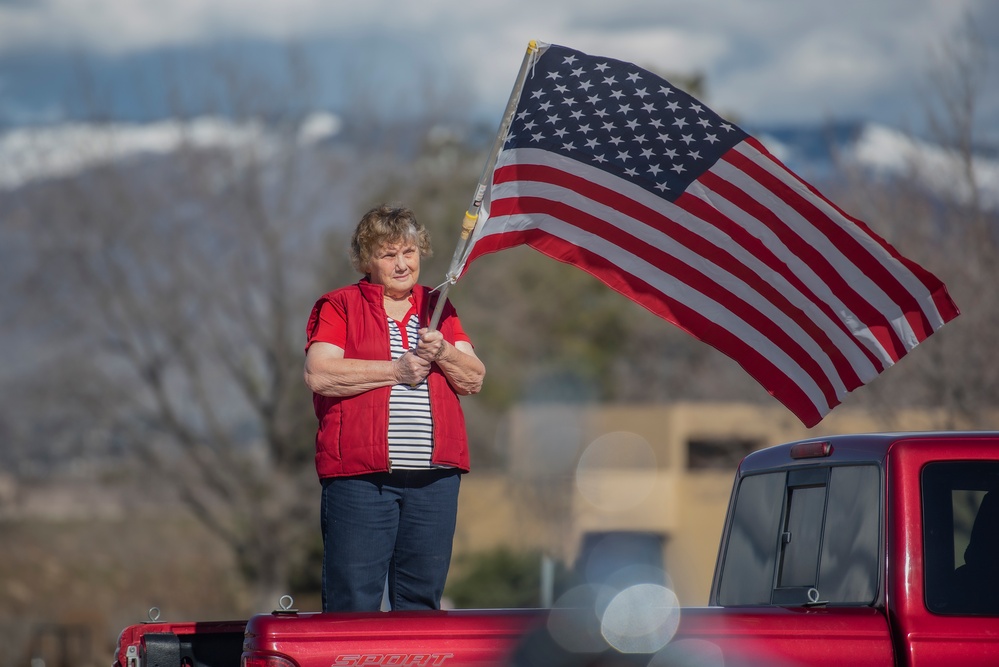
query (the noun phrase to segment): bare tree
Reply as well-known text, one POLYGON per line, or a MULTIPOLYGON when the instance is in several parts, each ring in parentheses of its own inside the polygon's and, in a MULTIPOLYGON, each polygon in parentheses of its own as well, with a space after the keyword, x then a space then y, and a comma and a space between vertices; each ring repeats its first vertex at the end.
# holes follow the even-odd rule
POLYGON ((242 116, 163 123, 162 131, 179 133, 178 149, 163 155, 120 158, 125 130, 113 127, 94 133, 107 150, 107 160, 78 173, 20 188, 9 221, 22 227, 31 255, 22 274, 20 324, 43 358, 19 384, 34 397, 34 421, 63 425, 49 442, 93 452, 80 441, 90 439, 134 453, 145 463, 140 472, 150 486, 168 487, 231 549, 254 592, 255 607, 273 606, 304 553, 302 544, 318 537, 317 486, 312 460, 314 418, 301 375, 304 324, 313 298, 321 235, 351 191, 350 157, 301 141, 307 117, 293 105, 283 118, 253 107, 251 92, 292 98, 304 82, 291 76, 285 89, 264 91, 233 74, 219 81, 228 86, 231 108, 246 110, 242 116), (205 136, 225 131, 230 141, 205 143, 205 136))
POLYGON ((856 180, 851 195, 862 216, 883 226, 882 231, 896 247, 940 277, 962 312, 956 320, 945 326, 893 369, 856 394, 856 400, 874 400, 887 410, 908 405, 932 407, 943 414, 940 427, 994 427, 990 416, 999 392, 999 370, 985 361, 992 357, 993 333, 999 326, 999 307, 991 297, 999 251, 999 213, 984 195, 975 138, 979 130, 977 114, 989 70, 986 48, 970 20, 959 33, 951 36, 942 46, 932 69, 928 73, 927 118, 936 147, 912 154, 907 175, 892 182, 856 180))

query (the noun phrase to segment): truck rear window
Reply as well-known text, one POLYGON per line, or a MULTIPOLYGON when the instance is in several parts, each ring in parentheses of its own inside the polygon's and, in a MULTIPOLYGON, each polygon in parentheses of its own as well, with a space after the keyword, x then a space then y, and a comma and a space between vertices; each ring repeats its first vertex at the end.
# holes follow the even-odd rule
POLYGON ((922 473, 922 500, 926 603, 928 610, 942 614, 969 615, 999 615, 999 463, 986 461, 946 461, 927 464, 922 473))
POLYGON ((724 549, 717 599, 720 605, 797 605, 815 602, 834 604, 872 604, 877 596, 880 535, 880 473, 875 465, 804 468, 747 476, 741 480, 733 510, 731 526, 724 549))

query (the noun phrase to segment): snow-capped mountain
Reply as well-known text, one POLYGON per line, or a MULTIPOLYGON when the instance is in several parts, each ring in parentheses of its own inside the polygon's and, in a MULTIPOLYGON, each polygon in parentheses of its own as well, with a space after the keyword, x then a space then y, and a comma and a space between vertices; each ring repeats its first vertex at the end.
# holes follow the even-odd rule
MULTIPOLYGON (((143 156, 162 155, 184 147, 213 148, 236 148, 253 143, 256 152, 264 154, 277 143, 274 129, 259 121, 240 121, 214 116, 183 120, 169 120, 147 123, 74 123, 46 126, 25 126, 0 133, 0 189, 13 189, 40 179, 69 176, 110 160, 139 159, 143 156)), ((794 171, 813 184, 834 177, 842 166, 862 169, 877 179, 909 178, 917 181, 934 193, 964 202, 971 195, 965 166, 959 156, 945 148, 882 124, 853 122, 822 126, 809 126, 748 128, 765 146, 794 171)), ((305 116, 295 131, 299 146, 314 145, 334 137, 346 141, 352 140, 341 133, 342 119, 328 112, 318 112, 305 116)), ((991 209, 999 209, 999 158, 982 154, 972 160, 981 203, 991 209)))
MULTIPOLYGON (((861 170, 875 179, 890 180, 900 178, 912 179, 936 195, 964 203, 969 202, 971 190, 965 165, 960 155, 947 148, 885 125, 873 123, 843 123, 827 127, 762 128, 755 134, 771 152, 802 177, 813 182, 834 177, 837 170, 843 167, 861 170)), ((991 210, 999 210, 999 159, 983 152, 972 158, 971 163, 982 205, 991 210)))
MULTIPOLYGON (((236 148, 253 144, 255 150, 264 154, 276 144, 275 131, 259 121, 237 121, 217 116, 205 116, 188 120, 171 119, 147 123, 87 123, 77 122, 47 126, 23 126, 0 134, 0 189, 13 189, 40 179, 70 176, 92 167, 111 161, 167 154, 182 148, 236 148)), ((297 143, 302 146, 315 144, 333 137, 341 130, 341 118, 327 112, 315 112, 304 117, 295 129, 297 143)))

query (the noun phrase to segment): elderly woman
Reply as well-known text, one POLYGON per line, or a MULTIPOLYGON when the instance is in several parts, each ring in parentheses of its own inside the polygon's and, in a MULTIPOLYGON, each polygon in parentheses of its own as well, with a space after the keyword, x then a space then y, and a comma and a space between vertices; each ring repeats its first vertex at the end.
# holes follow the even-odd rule
POLYGON ((322 484, 321 519, 324 544, 323 579, 323 610, 379 610, 387 578, 388 601, 392 609, 438 609, 449 566, 455 525, 460 474, 469 471, 467 437, 458 396, 479 392, 485 371, 449 302, 444 305, 438 331, 426 326, 436 303, 436 294, 418 283, 421 259, 431 254, 429 234, 409 209, 380 206, 363 215, 350 240, 352 266, 365 276, 357 283, 327 293, 316 302, 308 322, 305 373, 319 423, 316 439, 316 466, 322 484))

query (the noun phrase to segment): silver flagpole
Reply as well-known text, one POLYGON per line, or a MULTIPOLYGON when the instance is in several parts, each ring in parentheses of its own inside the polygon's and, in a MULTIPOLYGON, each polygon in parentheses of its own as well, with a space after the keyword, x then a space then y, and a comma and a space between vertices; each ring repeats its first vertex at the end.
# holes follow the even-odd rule
POLYGON ((436 329, 451 285, 456 282, 455 271, 463 259, 468 240, 475 228, 482 202, 488 187, 494 167, 513 119, 527 74, 539 50, 537 40, 531 40, 529 44, 499 127, 497 135, 482 171, 475 194, 464 216, 459 240, 446 276, 447 280, 440 289, 439 296, 429 324, 431 330, 436 329))

